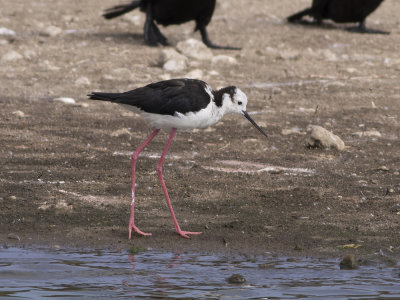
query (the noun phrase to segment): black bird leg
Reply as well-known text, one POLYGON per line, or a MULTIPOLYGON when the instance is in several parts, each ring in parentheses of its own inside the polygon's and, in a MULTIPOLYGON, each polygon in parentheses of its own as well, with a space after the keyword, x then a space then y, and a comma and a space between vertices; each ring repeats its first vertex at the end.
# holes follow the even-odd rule
POLYGON ((208 33, 205 26, 199 26, 198 28, 201 34, 202 40, 205 45, 210 48, 215 49, 235 50, 241 50, 241 48, 240 47, 224 46, 215 45, 209 38, 208 33))
POLYGON ((169 45, 167 38, 162 34, 157 26, 154 22, 152 14, 152 9, 150 3, 147 7, 146 18, 144 28, 144 37, 145 43, 149 45, 150 46, 156 46, 159 44, 161 44, 165 46, 169 45))

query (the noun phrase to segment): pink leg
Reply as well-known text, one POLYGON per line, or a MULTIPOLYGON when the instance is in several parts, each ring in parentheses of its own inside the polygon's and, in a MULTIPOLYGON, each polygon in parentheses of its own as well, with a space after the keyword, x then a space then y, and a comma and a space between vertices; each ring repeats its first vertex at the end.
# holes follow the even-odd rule
POLYGON ((147 145, 158 133, 160 129, 155 129, 152 133, 137 149, 137 150, 132 154, 131 159, 132 179, 131 177, 132 185, 132 196, 130 213, 129 230, 129 239, 131 239, 131 235, 132 231, 136 232, 141 235, 147 236, 152 234, 148 233, 142 232, 139 228, 135 226, 134 221, 134 215, 135 193, 135 178, 136 162, 140 153, 147 145))
POLYGON ((191 238, 187 235, 190 234, 201 234, 201 232, 194 232, 182 231, 176 219, 168 193, 162 174, 162 165, 164 161, 167 152, 175 135, 177 129, 173 128, 170 134, 170 136, 167 142, 160 159, 156 167, 156 169, 159 179, 161 183, 164 194, 171 214, 174 224, 177 233, 183 237, 187 238, 191 238))

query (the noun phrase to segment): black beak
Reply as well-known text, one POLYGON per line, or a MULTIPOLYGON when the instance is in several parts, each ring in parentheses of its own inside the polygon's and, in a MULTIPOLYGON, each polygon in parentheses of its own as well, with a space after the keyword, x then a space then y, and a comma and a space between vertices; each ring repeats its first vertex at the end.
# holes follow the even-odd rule
POLYGON ((242 112, 244 116, 245 117, 250 121, 255 128, 261 132, 264 136, 268 137, 267 135, 256 123, 249 115, 247 112, 248 111, 242 111, 242 112))

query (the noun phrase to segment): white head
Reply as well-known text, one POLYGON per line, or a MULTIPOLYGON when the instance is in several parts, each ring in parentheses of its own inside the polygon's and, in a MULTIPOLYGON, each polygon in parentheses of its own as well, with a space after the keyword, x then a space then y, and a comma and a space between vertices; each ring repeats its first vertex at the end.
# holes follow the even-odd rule
POLYGON ((219 90, 215 92, 215 98, 216 105, 221 107, 225 114, 226 113, 243 114, 243 111, 246 111, 247 101, 247 97, 238 87, 230 86, 219 90))
POLYGON ((246 110, 248 100, 246 95, 239 88, 232 86, 218 90, 218 91, 214 92, 215 101, 217 106, 220 106, 224 113, 231 113, 243 115, 245 117, 264 135, 267 136, 264 132, 255 122, 249 115, 246 110), (219 97, 219 99, 216 98, 219 97))

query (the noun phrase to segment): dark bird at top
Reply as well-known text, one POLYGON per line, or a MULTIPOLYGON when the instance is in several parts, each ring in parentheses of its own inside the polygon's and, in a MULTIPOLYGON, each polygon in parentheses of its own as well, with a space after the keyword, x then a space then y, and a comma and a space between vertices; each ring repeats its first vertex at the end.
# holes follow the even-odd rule
POLYGON ((227 46, 221 46, 214 44, 210 39, 206 27, 210 22, 216 6, 216 0, 136 0, 129 3, 116 6, 105 10, 103 16, 107 19, 111 19, 119 16, 138 8, 147 15, 144 26, 144 37, 145 43, 151 46, 156 46, 160 44, 165 46, 168 45, 168 40, 161 32, 155 23, 163 25, 163 26, 176 25, 191 21, 196 21, 195 31, 199 30, 204 44, 210 48, 234 50, 240 50, 240 48, 227 46))
POLYGON ((359 26, 355 28, 349 28, 350 31, 365 33, 369 33, 388 34, 389 32, 367 28, 365 22, 368 15, 375 11, 384 0, 313 0, 311 7, 292 15, 287 18, 288 21, 294 23, 300 23, 302 18, 305 16, 311 16, 319 25, 325 19, 330 19, 337 23, 359 23, 359 26))

